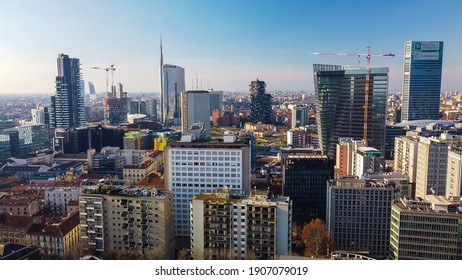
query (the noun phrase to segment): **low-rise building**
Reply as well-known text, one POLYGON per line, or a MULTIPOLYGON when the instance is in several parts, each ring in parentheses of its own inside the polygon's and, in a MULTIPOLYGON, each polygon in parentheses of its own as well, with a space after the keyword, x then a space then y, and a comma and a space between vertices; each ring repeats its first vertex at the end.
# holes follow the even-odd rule
POLYGON ((19 216, 26 216, 31 217, 40 210, 40 206, 38 201, 34 199, 16 199, 7 198, 3 199, 0 199, 0 214, 5 214, 19 216))
POLYGON ((26 234, 26 243, 30 245, 40 247, 44 255, 52 257, 65 258, 72 254, 74 250, 77 250, 77 246, 80 246, 79 242, 80 238, 80 227, 79 212, 75 211, 64 217, 49 219, 43 219, 42 222, 31 225, 26 234))
POLYGON ((128 165, 123 168, 123 177, 125 180, 129 180, 133 183, 135 184, 146 177, 150 172, 154 171, 156 164, 153 162, 148 160, 139 165, 128 165))
POLYGON ((49 207, 55 214, 60 215, 66 215, 71 213, 67 211, 68 203, 71 201, 79 201, 80 187, 53 187, 45 190, 45 197, 44 202, 45 206, 49 207))
POLYGON ((4 244, 9 242, 19 244, 25 244, 26 240, 26 235, 27 231, 33 222, 33 218, 28 216, 17 216, 2 214, 0 214, 0 243, 4 244))

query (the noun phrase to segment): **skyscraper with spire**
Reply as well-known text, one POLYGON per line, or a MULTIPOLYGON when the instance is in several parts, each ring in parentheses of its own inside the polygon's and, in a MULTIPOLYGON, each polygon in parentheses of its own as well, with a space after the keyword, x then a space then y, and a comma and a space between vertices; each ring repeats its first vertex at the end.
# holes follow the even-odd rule
POLYGON ((162 39, 161 37, 160 46, 160 74, 161 116, 161 121, 166 124, 173 125, 179 125, 181 116, 180 107, 180 96, 181 92, 185 90, 185 71, 183 67, 168 64, 164 64, 163 57, 162 39))

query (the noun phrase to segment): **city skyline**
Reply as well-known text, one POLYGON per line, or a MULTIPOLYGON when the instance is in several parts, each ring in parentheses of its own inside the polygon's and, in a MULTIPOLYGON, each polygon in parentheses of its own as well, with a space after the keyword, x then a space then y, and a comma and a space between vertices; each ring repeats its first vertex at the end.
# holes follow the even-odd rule
POLYGON ((390 2, 386 5, 368 6, 366 1, 317 3, 294 1, 289 4, 276 1, 215 2, 211 1, 180 1, 165 3, 159 1, 130 3, 105 1, 73 3, 65 0, 61 6, 52 1, 16 1, 11 3, 0 3, 0 24, 5 44, 0 45, 0 75, 2 79, 0 93, 44 93, 52 95, 54 91, 54 59, 57 53, 66 53, 81 60, 84 81, 93 81, 97 92, 103 92, 105 87, 105 75, 101 71, 91 70, 93 66, 105 67, 110 64, 115 64, 114 82, 124 83, 128 92, 159 92, 159 38, 163 37, 164 63, 179 65, 185 68, 186 89, 209 88, 230 91, 248 91, 249 82, 258 78, 267 82, 269 90, 300 90, 313 91, 312 63, 366 66, 365 58, 316 56, 310 53, 321 51, 365 53, 365 46, 371 45, 373 53, 396 53, 395 59, 372 58, 372 67, 390 67, 390 90, 402 90, 404 42, 411 40, 444 40, 445 54, 443 63, 442 90, 455 90, 461 88, 457 78, 462 57, 457 51, 462 39, 454 36, 460 28, 456 12, 462 8, 460 1, 446 1, 444 5, 428 1, 390 2), (64 11, 71 11, 80 16, 71 21, 64 11), (29 83, 20 83, 24 76, 28 77, 29 83))

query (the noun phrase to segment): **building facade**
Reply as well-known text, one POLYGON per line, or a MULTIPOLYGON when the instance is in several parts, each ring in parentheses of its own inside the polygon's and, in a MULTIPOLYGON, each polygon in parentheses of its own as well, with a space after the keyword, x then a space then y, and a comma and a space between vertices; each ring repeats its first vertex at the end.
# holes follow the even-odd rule
POLYGON ((271 94, 266 94, 266 83, 257 79, 256 81, 252 81, 250 85, 250 95, 251 99, 250 110, 250 122, 255 123, 261 122, 262 123, 268 124, 272 123, 272 111, 271 104, 272 98, 271 94))
POLYGON ((214 193, 216 189, 227 187, 234 191, 249 193, 250 185, 250 153, 248 145, 237 143, 206 143, 184 142, 172 142, 164 149, 164 172, 165 188, 174 192, 174 201, 175 217, 174 222, 175 232, 175 236, 190 237, 190 215, 189 201, 196 195, 200 193, 214 193))
POLYGON ((191 201, 191 250, 195 259, 261 259, 265 260, 278 258, 276 256, 289 254, 291 250, 292 229, 291 202, 289 197, 273 197, 269 191, 259 191, 253 190, 251 196, 242 198, 239 194, 234 196, 228 189, 218 190, 215 194, 205 193, 196 195, 191 201))
POLYGON ((417 178, 417 163, 418 147, 418 143, 419 139, 417 137, 405 136, 395 137, 394 156, 394 171, 402 173, 408 175, 411 183, 415 183, 417 178))
POLYGON ((439 114, 443 53, 443 41, 409 41, 405 42, 404 55, 404 69, 403 92, 401 119, 403 121, 431 119, 439 120, 439 114))
POLYGON ((132 187, 128 180, 105 180, 93 185, 86 186, 80 197, 80 211, 81 237, 86 250, 99 256, 108 252, 154 254, 161 259, 173 259, 174 255, 173 222, 173 194, 168 191, 162 191, 152 188, 132 187))
POLYGON ((462 145, 459 143, 455 143, 450 146, 448 153, 447 171, 446 192, 446 197, 460 197, 462 192, 462 145))
POLYGON ((211 93, 208 91, 185 91, 181 93, 181 128, 183 134, 187 134, 189 130, 194 124, 199 123, 203 123, 205 130, 205 135, 206 137, 210 136, 211 128, 210 114, 211 98, 211 93))
POLYGON ((325 221, 326 215, 326 188, 328 180, 333 179, 334 171, 334 161, 326 155, 287 154, 283 154, 281 160, 283 175, 282 192, 284 196, 290 197, 293 201, 293 221, 299 224, 307 223, 314 219, 319 218, 325 221))
MULTIPOLYGON (((323 153, 335 158, 336 148, 339 138, 346 137, 350 137, 354 139, 364 139, 364 113, 366 72, 366 68, 351 67, 332 65, 325 65, 313 64, 315 89, 316 105, 316 120, 320 142, 323 153)), ((370 81, 370 85, 367 129, 367 145, 375 148, 384 153, 385 151, 385 135, 386 97, 388 89, 388 68, 371 68, 370 81)))
POLYGON ((408 199, 404 198, 393 202, 391 216, 390 258, 396 260, 460 260, 462 256, 461 246, 462 230, 460 223, 462 217, 460 210, 461 204, 460 199, 450 199, 440 196, 429 195, 426 199, 408 199))
POLYGON ((86 121, 83 90, 81 87, 81 82, 80 63, 78 58, 69 58, 69 56, 64 54, 59 54, 57 59, 58 71, 58 75, 56 78, 56 94, 51 97, 50 116, 50 128, 54 128, 65 129, 73 127, 81 127, 85 125, 86 121))
POLYGON ((428 195, 446 195, 446 184, 448 152, 448 148, 452 141, 451 136, 447 135, 448 137, 435 138, 421 137, 419 139, 418 148, 416 180, 416 197, 424 198, 428 195))
POLYGON ((335 250, 368 252, 372 257, 380 259, 387 259, 389 254, 391 204, 394 198, 394 187, 384 182, 376 182, 363 180, 359 180, 353 177, 345 177, 330 182, 328 187, 327 202, 327 206, 328 212, 326 222, 327 229, 335 243, 335 250))

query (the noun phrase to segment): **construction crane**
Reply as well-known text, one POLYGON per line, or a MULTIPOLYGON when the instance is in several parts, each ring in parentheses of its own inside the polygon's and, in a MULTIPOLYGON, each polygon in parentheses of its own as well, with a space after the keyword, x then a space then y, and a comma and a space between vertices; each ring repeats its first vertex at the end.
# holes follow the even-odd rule
POLYGON ((113 72, 117 69, 113 66, 116 64, 111 64, 113 65, 109 65, 109 67, 91 67, 91 69, 95 69, 102 70, 106 71, 106 92, 109 93, 108 73, 110 70, 111 72, 111 90, 114 85, 113 72))
POLYGON ((133 128, 125 127, 124 130, 131 131, 138 131, 137 142, 137 149, 140 150, 141 150, 141 126, 139 123, 137 128, 133 128))
POLYGON ((363 137, 367 144, 368 134, 368 114, 369 104, 370 82, 370 76, 371 72, 370 65, 371 56, 395 57, 395 54, 391 53, 379 54, 371 54, 371 47, 367 45, 367 53, 363 54, 359 53, 347 53, 325 52, 318 52, 312 54, 319 55, 323 55, 346 56, 355 56, 357 57, 366 56, 367 60, 366 74, 365 89, 364 115, 364 133, 363 137))

